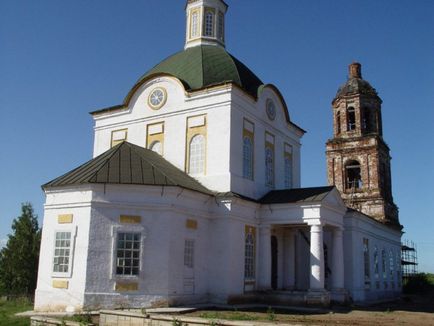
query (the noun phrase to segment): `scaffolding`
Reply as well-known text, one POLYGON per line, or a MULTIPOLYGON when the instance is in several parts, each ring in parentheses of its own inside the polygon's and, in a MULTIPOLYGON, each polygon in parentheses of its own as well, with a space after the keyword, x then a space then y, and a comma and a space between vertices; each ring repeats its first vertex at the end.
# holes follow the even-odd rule
POLYGON ((402 276, 404 282, 410 278, 418 273, 418 268, 417 270, 418 265, 417 252, 416 244, 412 241, 404 240, 401 245, 401 254, 402 276))

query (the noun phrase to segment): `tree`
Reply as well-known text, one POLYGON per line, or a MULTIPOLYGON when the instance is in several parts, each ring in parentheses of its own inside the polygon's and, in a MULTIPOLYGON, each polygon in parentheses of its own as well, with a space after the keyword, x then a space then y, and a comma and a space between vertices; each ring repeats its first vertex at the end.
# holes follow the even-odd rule
POLYGON ((21 209, 21 215, 15 219, 12 224, 13 235, 8 235, 8 240, 6 245, 0 252, 0 293, 6 294, 29 295, 33 295, 36 288, 37 274, 39 257, 39 253, 41 237, 41 230, 39 227, 37 217, 34 213, 31 203, 23 203, 21 209))

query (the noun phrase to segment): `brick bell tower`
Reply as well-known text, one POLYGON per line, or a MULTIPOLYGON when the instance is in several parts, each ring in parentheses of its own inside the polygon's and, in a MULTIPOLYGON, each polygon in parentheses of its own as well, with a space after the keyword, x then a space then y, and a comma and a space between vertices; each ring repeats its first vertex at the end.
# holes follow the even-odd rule
POLYGON ((334 131, 334 136, 326 144, 327 167, 328 181, 329 185, 335 185, 340 192, 347 206, 372 217, 383 223, 400 228, 397 206, 393 203, 392 191, 389 147, 384 141, 382 135, 381 100, 376 91, 368 82, 362 79, 361 64, 356 62, 349 65, 349 77, 346 83, 340 87, 332 103, 334 131))

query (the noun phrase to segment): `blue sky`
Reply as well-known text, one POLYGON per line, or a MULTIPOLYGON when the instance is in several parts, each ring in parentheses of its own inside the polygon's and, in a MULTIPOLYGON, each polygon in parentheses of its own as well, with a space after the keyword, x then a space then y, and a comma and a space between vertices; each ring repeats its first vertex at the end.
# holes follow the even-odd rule
MULTIPOLYGON (((383 122, 384 136, 391 149, 394 199, 400 209, 400 219, 405 228, 404 238, 415 240, 418 246, 420 270, 434 272, 434 67, 434 2, 430 0, 409 1, 403 0, 330 1, 296 0, 253 1, 227 0, 229 7, 226 30, 227 50, 246 64, 265 82, 275 84, 284 95, 293 121, 308 131, 303 139, 302 160, 302 186, 326 185, 325 143, 332 134, 331 102, 339 85, 346 81, 348 64, 355 60, 362 63, 363 76, 377 89, 383 101, 383 122)), ((6 238, 13 218, 19 215, 21 202, 30 201, 42 220, 44 197, 40 185, 66 172, 91 158, 93 142, 92 120, 88 112, 120 103, 139 77, 163 59, 183 48, 185 28, 184 0, 39 0, 2 0, 0 4, 0 138, 0 239, 6 238)))

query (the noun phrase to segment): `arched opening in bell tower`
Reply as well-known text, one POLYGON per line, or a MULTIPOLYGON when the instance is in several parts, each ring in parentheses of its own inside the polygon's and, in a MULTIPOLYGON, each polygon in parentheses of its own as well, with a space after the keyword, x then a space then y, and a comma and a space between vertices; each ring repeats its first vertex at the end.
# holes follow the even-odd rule
POLYGON ((345 165, 346 183, 346 189, 360 189, 362 188, 361 167, 359 162, 355 160, 351 160, 345 165))

